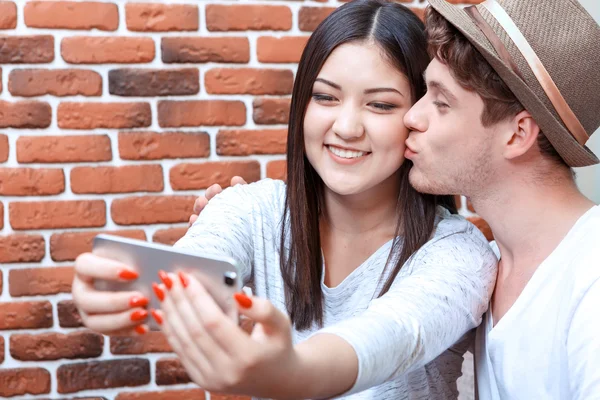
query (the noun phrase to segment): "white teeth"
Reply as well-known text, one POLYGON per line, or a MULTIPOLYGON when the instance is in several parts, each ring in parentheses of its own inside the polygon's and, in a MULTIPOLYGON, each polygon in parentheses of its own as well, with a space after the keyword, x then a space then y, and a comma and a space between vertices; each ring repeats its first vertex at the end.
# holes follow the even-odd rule
POLYGON ((336 148, 331 146, 327 146, 330 151, 335 155, 342 158, 350 159, 360 157, 366 154, 366 152, 356 151, 347 150, 336 148))

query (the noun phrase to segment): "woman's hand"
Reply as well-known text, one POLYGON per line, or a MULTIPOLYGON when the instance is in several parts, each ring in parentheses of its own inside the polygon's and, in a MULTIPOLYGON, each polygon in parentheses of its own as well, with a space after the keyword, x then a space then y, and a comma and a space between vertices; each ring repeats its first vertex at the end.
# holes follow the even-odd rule
POLYGON ((93 283, 95 279, 129 281, 137 279, 138 274, 133 268, 116 261, 98 256, 91 253, 83 253, 75 260, 75 275, 72 287, 72 294, 74 302, 85 326, 100 333, 109 334, 125 334, 135 332, 142 334, 148 331, 148 327, 142 323, 148 318, 148 313, 145 308, 150 300, 137 291, 126 292, 112 292, 95 290, 93 283))
MULTIPOLYGON (((222 192, 222 187, 218 184, 213 184, 206 190, 204 196, 200 196, 196 199, 194 204, 193 213, 189 219, 189 226, 192 226, 202 211, 211 199, 218 194, 222 192)), ((230 186, 234 186, 238 184, 247 184, 247 182, 242 178, 238 176, 235 176, 231 179, 230 186)))
POLYGON ((251 395, 262 397, 284 397, 295 371, 298 360, 292 342, 290 321, 287 315, 280 311, 270 301, 254 297, 250 298, 239 292, 235 297, 240 314, 256 322, 254 328, 250 335, 222 311, 201 283, 191 275, 179 272, 178 276, 171 274, 161 274, 162 284, 157 286, 157 295, 161 301, 161 311, 152 310, 152 315, 161 326, 172 348, 178 355, 190 378, 201 387, 213 391, 251 395))

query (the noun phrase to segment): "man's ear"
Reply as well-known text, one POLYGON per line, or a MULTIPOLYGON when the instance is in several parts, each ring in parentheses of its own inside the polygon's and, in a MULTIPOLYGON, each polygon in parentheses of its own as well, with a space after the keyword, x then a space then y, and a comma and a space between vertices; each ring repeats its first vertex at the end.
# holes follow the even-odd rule
POLYGON ((521 156, 528 152, 536 142, 540 129, 537 123, 529 112, 524 110, 514 116, 513 118, 506 126, 509 131, 506 132, 504 147, 504 157, 507 159, 513 159, 521 156))

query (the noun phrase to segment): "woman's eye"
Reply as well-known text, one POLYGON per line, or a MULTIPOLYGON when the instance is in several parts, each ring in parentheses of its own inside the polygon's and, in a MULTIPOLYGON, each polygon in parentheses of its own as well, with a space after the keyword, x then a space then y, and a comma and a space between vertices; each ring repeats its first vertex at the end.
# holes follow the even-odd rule
POLYGON ((372 106, 377 109, 383 111, 389 111, 395 109, 396 107, 395 105, 384 103, 371 103, 372 106))
POLYGON ((328 102, 333 101, 336 99, 333 97, 328 95, 320 94, 313 94, 312 97, 315 101, 328 102))

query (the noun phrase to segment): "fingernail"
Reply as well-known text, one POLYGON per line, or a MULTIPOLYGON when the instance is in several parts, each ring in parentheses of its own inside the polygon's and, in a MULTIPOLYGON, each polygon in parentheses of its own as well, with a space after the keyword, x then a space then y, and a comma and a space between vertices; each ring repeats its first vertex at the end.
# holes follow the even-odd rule
POLYGON ((161 270, 160 270, 158 274, 160 279, 161 279, 167 288, 168 289, 170 290, 172 287, 173 283, 171 279, 165 271, 161 270))
POLYGON ((145 297, 141 296, 135 296, 130 299, 129 305, 132 307, 145 307, 149 304, 149 299, 145 297))
POLYGON ((128 269, 121 269, 118 274, 119 278, 126 280, 133 280, 138 278, 139 276, 140 275, 136 272, 132 270, 128 269))
POLYGON ((179 271, 178 274, 181 282, 184 288, 187 288, 190 282, 188 277, 187 276, 183 271, 179 271))
POLYGON ((157 311, 153 309, 152 308, 151 313, 156 322, 160 325, 162 325, 163 321, 162 317, 156 312, 157 311))
POLYGON ((242 293, 236 293, 235 292, 234 297, 238 304, 243 308, 250 308, 252 305, 252 301, 249 297, 242 293))
POLYGON ((136 321, 136 322, 145 320, 147 318, 148 314, 149 313, 145 310, 136 310, 131 313, 130 318, 132 321, 136 321))
POLYGON ((152 287, 156 296, 157 296, 160 301, 164 301, 165 295, 163 291, 159 286, 158 284, 154 283, 152 283, 152 287))
POLYGON ((146 333, 147 333, 147 328, 143 325, 139 325, 135 327, 135 330, 138 334, 142 335, 146 333))

